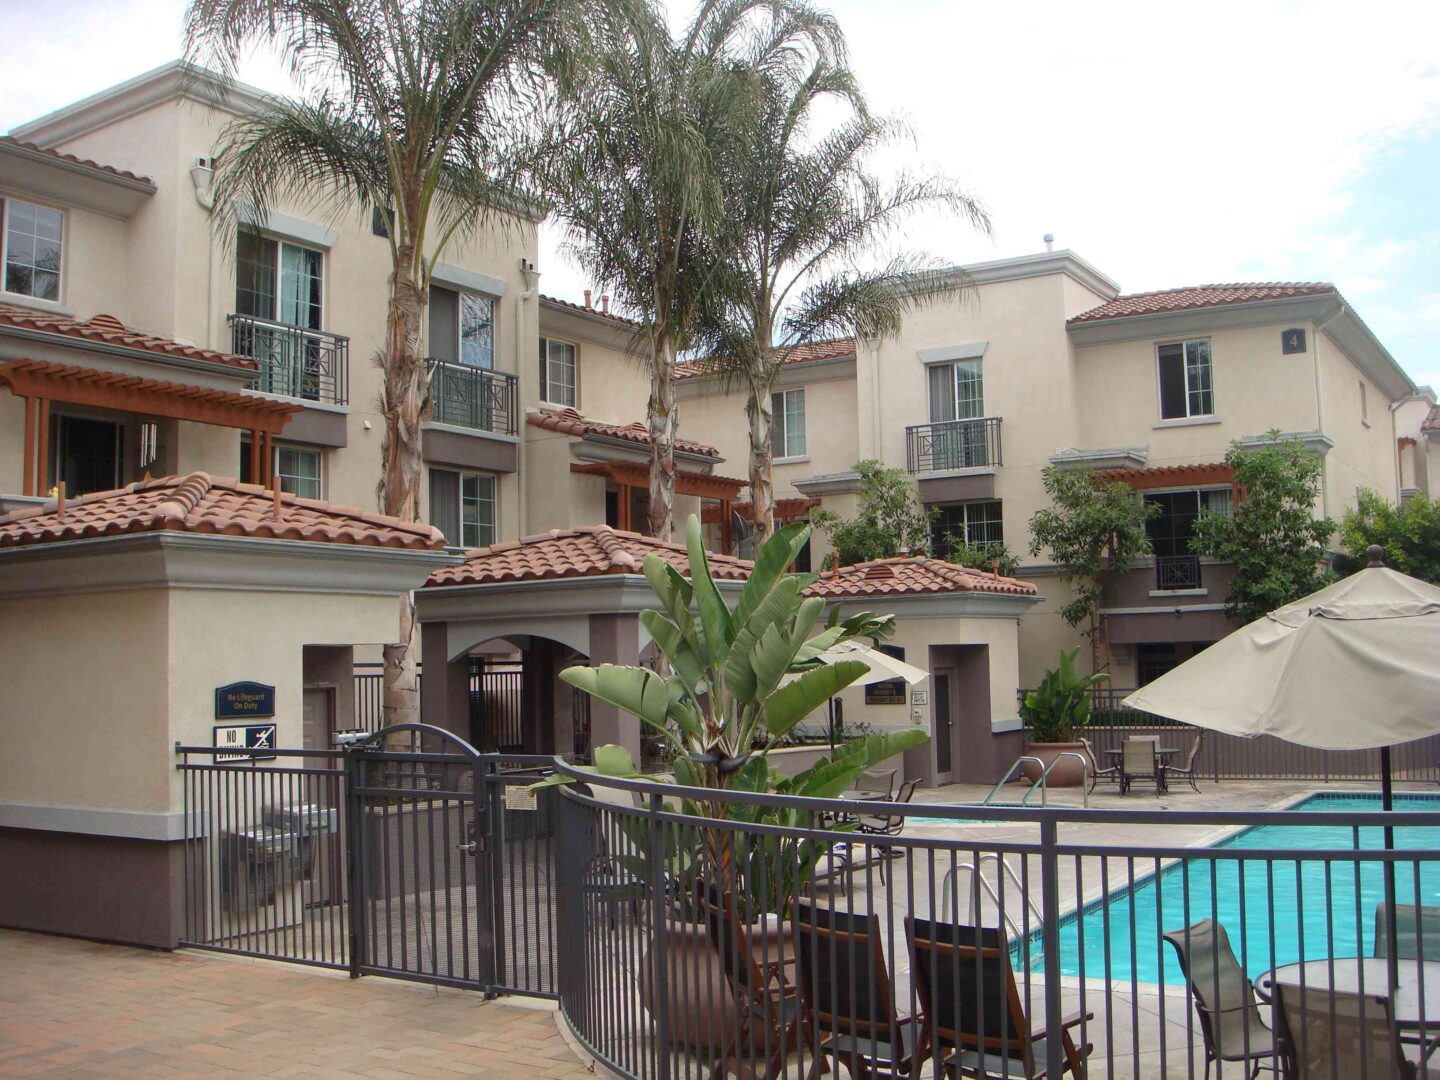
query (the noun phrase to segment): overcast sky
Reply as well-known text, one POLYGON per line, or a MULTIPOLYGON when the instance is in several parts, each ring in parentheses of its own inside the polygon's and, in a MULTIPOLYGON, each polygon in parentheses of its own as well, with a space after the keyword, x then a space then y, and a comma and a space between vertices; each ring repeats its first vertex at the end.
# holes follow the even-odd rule
MULTIPOLYGON (((880 163, 943 171, 961 180, 992 211, 994 242, 940 217, 916 223, 911 244, 952 263, 1038 252, 1047 231, 1131 291, 1235 280, 1332 280, 1418 382, 1440 383, 1440 4, 1429 2, 1061 3, 976 3, 958 0, 830 0, 850 40, 855 65, 877 109, 907 118, 916 138, 880 163)), ((179 55, 182 0, 0 0, 0 131, 137 74, 179 55)), ((542 289, 575 300, 586 283, 543 235, 542 289)), ((287 89, 282 70, 257 58, 240 75, 269 90, 287 89)))

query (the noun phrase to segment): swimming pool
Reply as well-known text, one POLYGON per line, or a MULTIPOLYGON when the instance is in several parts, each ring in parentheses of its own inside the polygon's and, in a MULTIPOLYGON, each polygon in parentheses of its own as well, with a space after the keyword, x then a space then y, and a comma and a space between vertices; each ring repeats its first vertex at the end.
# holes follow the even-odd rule
MULTIPOLYGON (((1206 857, 1178 863, 1088 906, 1061 921, 1060 962, 1062 975, 1144 982, 1185 983, 1172 949, 1159 935, 1213 915, 1226 928, 1237 955, 1253 977, 1279 964, 1328 956, 1369 955, 1373 946, 1375 909, 1384 896, 1384 875, 1380 863, 1361 864, 1357 880, 1355 864, 1300 860, 1266 864, 1236 860, 1206 857), (1274 956, 1269 942, 1272 915, 1275 926, 1274 956), (1332 914, 1327 927, 1327 883, 1332 914), (1241 942, 1242 908, 1245 941, 1241 942)), ((1350 849, 1354 843, 1354 828, 1264 825, 1246 829, 1213 846, 1212 851, 1253 849, 1310 850, 1350 849)), ((1299 812, 1379 811, 1379 795, 1323 792, 1289 808, 1299 812)), ((1396 849, 1440 849, 1440 826, 1395 829, 1396 849)), ((1440 904, 1440 863, 1425 863, 1420 868, 1419 903, 1440 904)), ((1416 903, 1415 866, 1396 864, 1397 903, 1416 903)), ((1440 811, 1440 796, 1396 795, 1393 807, 1398 811, 1440 811)), ((1384 847, 1381 827, 1360 829, 1360 847, 1373 850, 1384 847)), ((1044 960, 1038 933, 1030 941, 1030 962, 1037 971, 1044 960)), ((1144 866, 1137 860, 1137 878, 1144 866)))

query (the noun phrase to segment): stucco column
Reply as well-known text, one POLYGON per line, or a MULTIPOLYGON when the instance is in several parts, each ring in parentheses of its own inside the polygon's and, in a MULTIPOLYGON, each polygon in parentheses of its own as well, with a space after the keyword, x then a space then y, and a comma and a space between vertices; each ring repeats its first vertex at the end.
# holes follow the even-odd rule
POLYGON ((423 623, 421 627, 421 654, 424 676, 421 680, 421 722, 443 728, 467 741, 471 740, 469 698, 468 657, 462 656, 453 662, 448 659, 448 636, 446 623, 423 623))
MULTIPOLYGON (((639 623, 636 614, 591 614, 589 618, 590 640, 590 662, 593 667, 605 664, 636 666, 639 654, 639 623)), ((641 725, 638 717, 592 697, 590 704, 592 749, 606 744, 618 744, 628 749, 637 765, 641 762, 641 725)))

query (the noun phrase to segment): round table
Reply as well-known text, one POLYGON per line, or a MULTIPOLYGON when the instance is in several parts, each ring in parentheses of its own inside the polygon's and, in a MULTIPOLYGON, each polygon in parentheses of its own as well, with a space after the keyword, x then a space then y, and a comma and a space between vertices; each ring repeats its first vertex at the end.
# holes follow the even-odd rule
POLYGON ((1336 989, 1343 992, 1359 993, 1362 987, 1366 993, 1389 997, 1396 1027, 1404 1028, 1427 1028, 1427 1034, 1440 1034, 1440 961, 1423 961, 1401 958, 1398 962, 1398 986, 1391 992, 1388 981, 1388 966, 1385 957, 1349 958, 1318 959, 1281 966, 1260 975, 1254 981, 1256 992, 1267 1001, 1272 1000, 1274 983, 1278 982, 1288 986, 1300 986, 1302 982, 1307 991, 1336 989))

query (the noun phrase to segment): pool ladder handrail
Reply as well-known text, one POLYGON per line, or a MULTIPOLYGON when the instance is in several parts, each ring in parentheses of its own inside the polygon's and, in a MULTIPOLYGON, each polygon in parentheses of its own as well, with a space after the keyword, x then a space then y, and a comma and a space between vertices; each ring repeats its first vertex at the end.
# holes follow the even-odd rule
POLYGON ((952 896, 957 897, 955 905, 958 915, 958 884, 957 877, 960 872, 967 872, 972 875, 972 886, 967 890, 968 908, 973 918, 976 897, 982 887, 992 901, 1014 937, 1023 936, 1024 930, 1004 907, 997 889, 983 873, 984 863, 993 861, 997 867, 997 873, 1002 871, 1013 886, 1016 893, 1022 897, 1037 927, 1043 924, 1043 915, 1033 899, 1025 890, 1019 876, 1010 862, 999 853, 990 852, 979 855, 974 862, 962 863, 950 869, 942 881, 941 922, 951 922, 950 905, 952 896))
POLYGON ((1031 755, 1023 755, 1016 759, 986 797, 981 805, 1010 805, 1027 806, 1037 787, 1041 792, 1041 806, 1047 805, 1048 775, 1061 759, 1069 757, 1080 761, 1082 769, 1082 792, 1083 806, 1088 809, 1088 796, 1090 792, 1090 774, 1089 763, 1085 756, 1075 751, 1060 751, 1048 764, 1041 759, 1031 755), (995 803, 994 799, 1011 780, 1021 765, 1027 761, 1041 766, 1041 774, 1018 803, 995 803))

